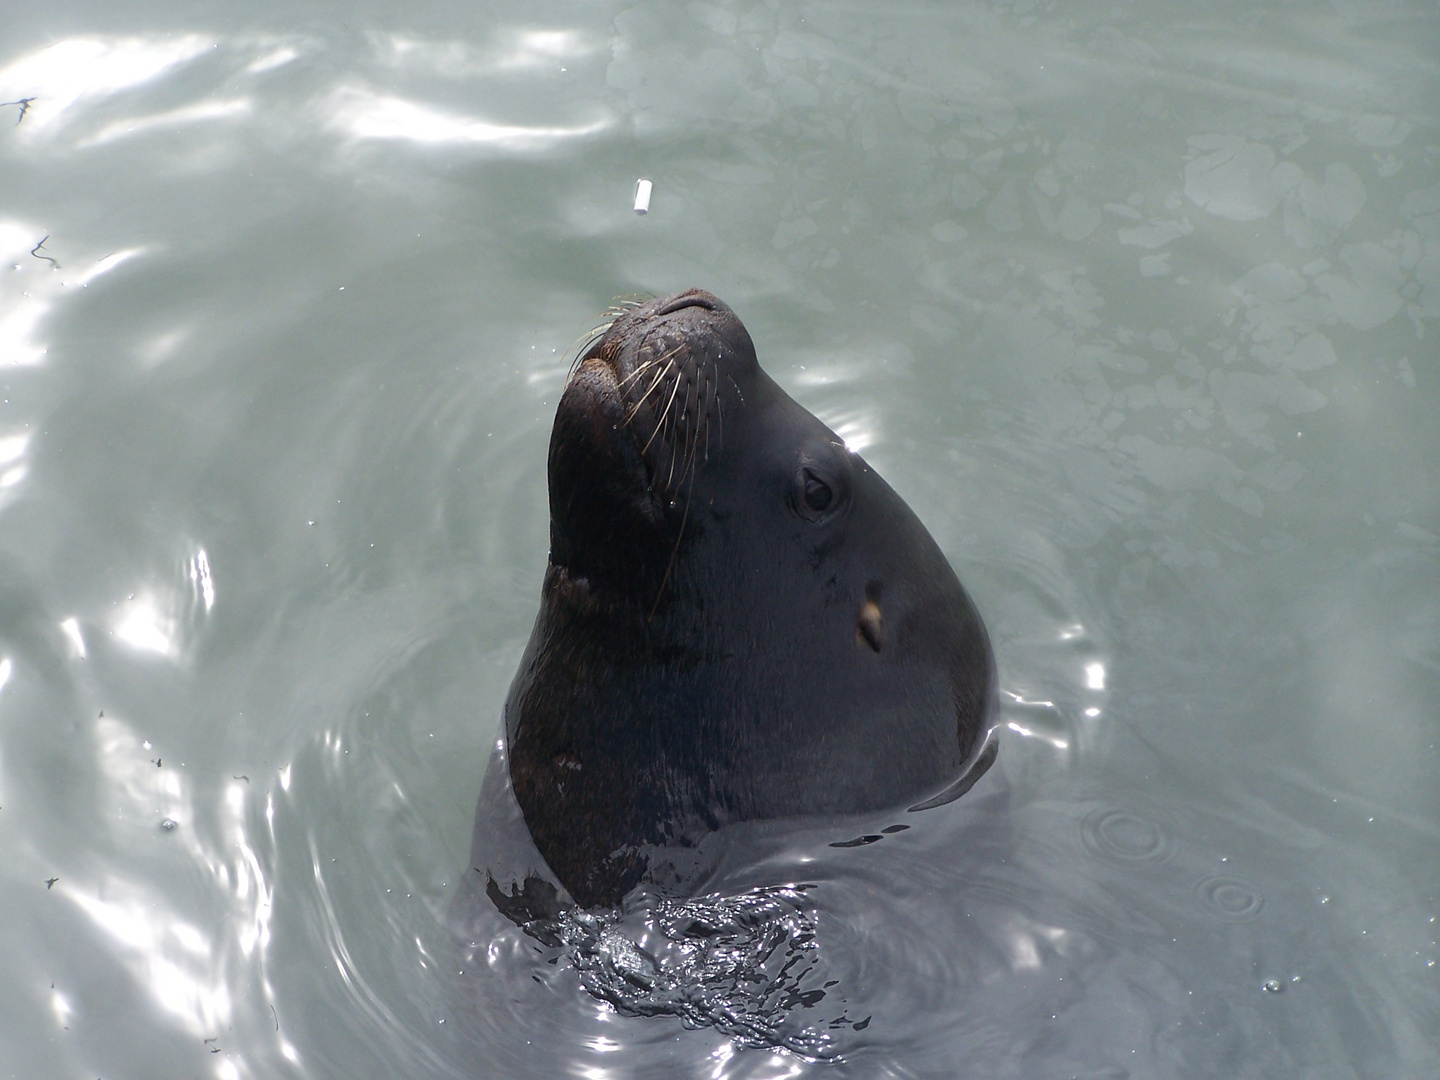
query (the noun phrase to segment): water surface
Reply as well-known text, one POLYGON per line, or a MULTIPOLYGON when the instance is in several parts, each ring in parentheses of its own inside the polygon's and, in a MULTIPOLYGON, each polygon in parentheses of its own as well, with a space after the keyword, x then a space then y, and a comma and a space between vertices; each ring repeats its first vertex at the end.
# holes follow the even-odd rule
POLYGON ((1440 324, 1440 16, 1426 3, 1015 3, 366 5, 26 5, 0 24, 0 166, 0 966, 0 1073, 62 1077, 618 1076, 1432 1077, 1440 1066, 1440 505, 1440 324), (615 298, 697 285, 722 295, 746 321, 767 369, 881 471, 934 532, 991 626, 1007 702, 998 788, 961 799, 947 828, 892 836, 811 883, 820 954, 852 1020, 875 1016, 832 1061, 740 1046, 715 1029, 614 1013, 560 963, 542 987, 522 934, 498 970, 533 994, 474 1009, 444 919, 464 866, 474 801, 508 684, 533 619, 547 544, 543 455, 569 346, 615 298), (655 182, 650 214, 630 210, 638 177, 655 182))

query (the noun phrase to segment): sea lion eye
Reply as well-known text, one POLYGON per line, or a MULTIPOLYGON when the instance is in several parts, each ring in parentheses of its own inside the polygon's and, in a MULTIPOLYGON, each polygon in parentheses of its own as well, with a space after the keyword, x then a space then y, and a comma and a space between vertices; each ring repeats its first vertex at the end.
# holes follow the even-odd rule
POLYGON ((813 512, 822 512, 829 507, 833 499, 833 494, 829 486, 813 474, 809 469, 804 470, 803 497, 805 503, 813 512))
POLYGON ((836 483, 835 479, 812 465, 804 465, 796 472, 791 506, 802 517, 815 523, 827 519, 839 510, 843 501, 842 490, 836 483))

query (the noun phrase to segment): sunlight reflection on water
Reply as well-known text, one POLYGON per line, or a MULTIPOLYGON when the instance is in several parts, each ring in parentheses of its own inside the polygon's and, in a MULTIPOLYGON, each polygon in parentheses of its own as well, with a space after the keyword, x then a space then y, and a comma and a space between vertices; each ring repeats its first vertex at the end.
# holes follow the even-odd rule
POLYGON ((340 88, 326 109, 335 128, 355 138, 399 140, 435 144, 463 144, 491 146, 498 150, 520 153, 545 149, 559 141, 595 134, 607 128, 611 122, 603 119, 573 127, 536 127, 499 123, 454 114, 412 101, 355 88, 340 88))
POLYGON ((94 37, 72 37, 23 56, 0 69, 0 93, 9 98, 33 97, 34 101, 25 119, 30 126, 20 137, 27 139, 46 137, 72 120, 76 107, 88 105, 152 81, 215 46, 214 40, 189 33, 176 36, 98 38, 94 37))

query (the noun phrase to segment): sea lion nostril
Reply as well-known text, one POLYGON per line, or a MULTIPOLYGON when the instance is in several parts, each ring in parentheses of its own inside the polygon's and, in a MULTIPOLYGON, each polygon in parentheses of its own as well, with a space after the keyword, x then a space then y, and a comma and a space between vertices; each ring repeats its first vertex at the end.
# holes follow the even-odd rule
POLYGON ((698 307, 713 311, 721 310, 725 306, 718 298, 703 290, 693 289, 676 295, 656 310, 655 315, 662 316, 691 307, 698 307))

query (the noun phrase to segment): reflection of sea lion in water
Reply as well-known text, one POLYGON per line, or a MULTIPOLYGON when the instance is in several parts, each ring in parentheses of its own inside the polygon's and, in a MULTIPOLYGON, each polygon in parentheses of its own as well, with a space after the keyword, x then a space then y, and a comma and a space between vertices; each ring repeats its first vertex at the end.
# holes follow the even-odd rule
MULTIPOLYGON (((980 754, 994 693, 994 664, 983 623, 937 545, 910 509, 874 471, 759 368, 749 334, 729 307, 707 292, 693 290, 627 310, 582 357, 559 402, 548 455, 551 547, 539 615, 504 710, 509 779, 531 839, 559 883, 582 905, 612 904, 645 877, 655 850, 685 848, 726 823, 821 813, 846 814, 903 807, 953 784, 950 795, 974 781, 994 753, 980 754)), ((476 831, 477 870, 483 866, 504 771, 502 755, 486 780, 476 831)))

